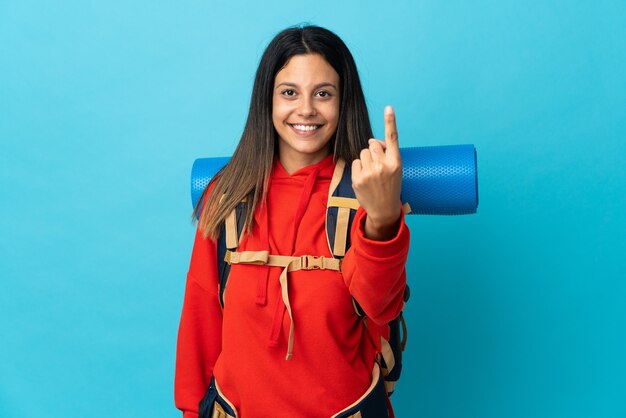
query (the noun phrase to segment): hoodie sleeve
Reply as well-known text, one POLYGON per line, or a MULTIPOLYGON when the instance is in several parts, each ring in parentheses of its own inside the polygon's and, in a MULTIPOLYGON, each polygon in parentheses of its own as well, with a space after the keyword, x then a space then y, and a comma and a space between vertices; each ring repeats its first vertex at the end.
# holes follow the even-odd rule
POLYGON ((182 311, 178 333, 174 390, 176 407, 182 411, 184 418, 198 418, 198 406, 210 382, 216 360, 221 351, 222 313, 218 298, 217 251, 215 242, 202 236, 201 231, 197 230, 188 273, 182 311))
POLYGON ((410 235, 402 213, 399 222, 397 232, 393 238, 387 241, 376 241, 366 238, 364 228, 366 213, 361 207, 355 216, 351 233, 351 247, 344 258, 342 269, 345 282, 350 292, 370 319, 380 326, 385 325, 390 321, 398 316, 404 305, 403 297, 406 284, 406 275, 405 266, 408 255, 410 235))

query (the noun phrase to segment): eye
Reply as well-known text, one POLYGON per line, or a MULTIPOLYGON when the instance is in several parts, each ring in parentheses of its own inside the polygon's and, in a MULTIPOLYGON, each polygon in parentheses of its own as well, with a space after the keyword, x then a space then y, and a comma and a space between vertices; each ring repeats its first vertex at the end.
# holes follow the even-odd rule
POLYGON ((281 94, 286 96, 291 97, 295 96, 295 91, 291 89, 286 89, 281 92, 281 94))
POLYGON ((318 92, 317 95, 324 98, 332 96, 331 95, 331 93, 325 90, 322 90, 318 92))

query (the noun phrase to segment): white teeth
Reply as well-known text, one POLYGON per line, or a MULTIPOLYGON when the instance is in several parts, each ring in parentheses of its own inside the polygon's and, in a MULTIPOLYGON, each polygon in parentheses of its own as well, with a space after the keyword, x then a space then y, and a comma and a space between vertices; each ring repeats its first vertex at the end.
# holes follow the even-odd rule
POLYGON ((318 125, 299 125, 293 124, 295 125, 292 125, 295 129, 303 131, 312 131, 318 128, 320 126, 318 125))

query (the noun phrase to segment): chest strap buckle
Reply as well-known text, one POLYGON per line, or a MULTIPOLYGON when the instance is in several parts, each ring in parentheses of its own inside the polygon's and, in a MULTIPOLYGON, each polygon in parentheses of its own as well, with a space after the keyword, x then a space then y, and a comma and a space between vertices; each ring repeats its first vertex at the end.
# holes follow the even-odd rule
POLYGON ((305 270, 316 270, 320 269, 325 270, 326 268, 325 262, 325 258, 323 257, 307 255, 300 256, 301 264, 301 268, 305 270))

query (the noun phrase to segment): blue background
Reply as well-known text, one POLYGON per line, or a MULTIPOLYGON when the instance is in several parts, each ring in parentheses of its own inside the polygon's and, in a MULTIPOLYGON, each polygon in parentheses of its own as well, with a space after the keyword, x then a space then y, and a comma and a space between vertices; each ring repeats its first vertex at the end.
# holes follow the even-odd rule
POLYGON ((408 272, 413 295, 407 310, 410 332, 405 371, 393 400, 399 417, 626 417, 625 191, 626 187, 626 4, 622 1, 498 1, 312 2, 138 1, 1 0, 0 11, 0 417, 174 417, 173 380, 176 335, 194 229, 190 221, 189 172, 195 157, 230 155, 243 129, 254 73, 263 49, 275 33, 287 26, 306 21, 331 28, 345 40, 357 60, 377 136, 383 136, 382 113, 386 103, 396 107, 401 146, 474 143, 478 151, 480 194, 479 214, 459 217, 411 216, 412 247, 408 272))

